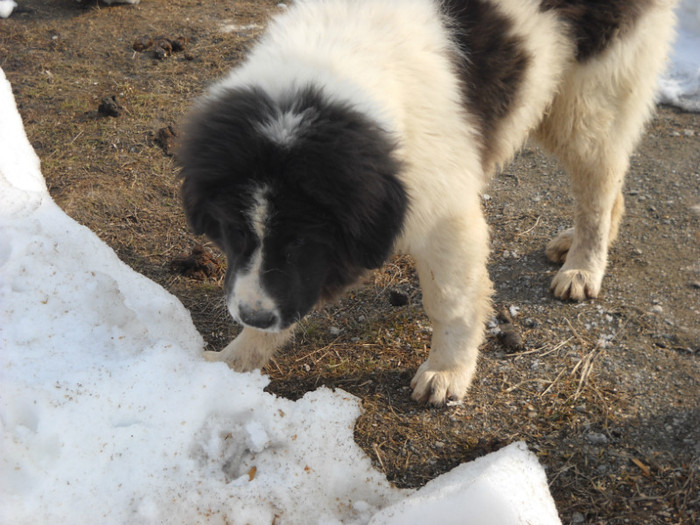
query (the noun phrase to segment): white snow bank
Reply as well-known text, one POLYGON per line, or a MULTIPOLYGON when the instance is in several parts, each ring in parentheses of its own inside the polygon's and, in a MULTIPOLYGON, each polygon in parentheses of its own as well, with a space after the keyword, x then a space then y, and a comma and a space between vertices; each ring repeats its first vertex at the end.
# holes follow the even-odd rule
POLYGON ((16 525, 41 523, 100 524, 192 523, 309 524, 367 523, 382 508, 374 523, 408 523, 398 516, 428 515, 439 523, 477 522, 504 525, 559 523, 542 469, 522 445, 512 446, 446 474, 415 493, 392 488, 353 441, 353 425, 361 410, 356 397, 322 388, 294 403, 263 392, 268 380, 259 374, 237 374, 221 363, 207 363, 200 356, 204 344, 182 304, 162 288, 124 265, 94 234, 65 215, 48 196, 37 157, 28 142, 9 85, 0 68, 0 522, 16 525))
POLYGON ((677 29, 677 38, 670 59, 669 71, 660 79, 659 101, 679 107, 688 111, 700 112, 700 0, 682 0, 677 7, 678 24, 677 29))
POLYGON ((17 3, 13 0, 0 0, 0 18, 8 18, 16 7, 17 7, 17 3))
POLYGON ((418 492, 376 514, 371 521, 370 525, 422 525, 433 522, 436 516, 440 517, 436 522, 442 525, 460 524, 479 525, 508 524, 529 524, 548 525, 561 524, 558 514, 550 495, 546 477, 536 457, 519 441, 499 451, 458 467, 430 482, 418 492))
POLYGON ((262 392, 268 380, 257 374, 236 374, 220 363, 207 363, 199 357, 204 344, 182 304, 159 286, 128 268, 90 231, 71 220, 51 200, 42 179, 38 160, 27 140, 8 84, 0 69, 0 349, 0 523, 226 523, 271 523, 277 514, 282 523, 367 522, 373 512, 400 497, 353 442, 353 425, 360 412, 358 401, 345 393, 319 389, 295 403, 262 392))

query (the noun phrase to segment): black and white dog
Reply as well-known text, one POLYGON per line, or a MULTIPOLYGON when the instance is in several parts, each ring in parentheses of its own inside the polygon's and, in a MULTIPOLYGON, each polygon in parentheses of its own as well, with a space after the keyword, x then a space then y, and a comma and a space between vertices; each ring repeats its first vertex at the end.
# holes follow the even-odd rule
POLYGON ((558 234, 545 249, 549 258, 564 264, 551 284, 555 297, 581 300, 598 295, 606 266, 608 245, 615 239, 624 207, 621 190, 630 155, 652 110, 657 76, 663 66, 673 26, 672 0, 309 0, 296 2, 275 20, 244 62, 204 95, 186 124, 180 152, 185 210, 196 233, 205 233, 227 253, 228 267, 225 284, 228 308, 233 318, 244 326, 240 335, 220 353, 206 352, 209 359, 226 361, 237 370, 259 369, 289 338, 295 324, 321 299, 333 298, 367 269, 377 268, 395 251, 414 255, 433 334, 430 356, 412 379, 413 399, 438 404, 464 396, 474 374, 492 289, 486 267, 489 238, 479 198, 492 173, 509 160, 529 135, 555 154, 571 175, 576 203, 574 227, 558 234))

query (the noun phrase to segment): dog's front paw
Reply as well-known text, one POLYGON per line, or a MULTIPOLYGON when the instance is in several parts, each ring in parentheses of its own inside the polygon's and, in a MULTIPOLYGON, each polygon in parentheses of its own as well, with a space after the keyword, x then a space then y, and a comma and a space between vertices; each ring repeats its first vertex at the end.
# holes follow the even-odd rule
POLYGON ((563 264, 566 260, 569 251, 573 242, 575 231, 574 227, 569 229, 562 231, 553 238, 547 245, 545 249, 545 253, 548 259, 554 263, 563 264))
POLYGON ((443 405, 450 401, 461 401, 464 397, 471 381, 471 374, 466 370, 461 368, 444 370, 432 370, 427 360, 419 368, 411 383, 411 388, 413 389, 412 398, 414 400, 423 403, 427 402, 433 405, 443 405))
POLYGON ((206 361, 213 362, 225 361, 224 357, 222 352, 212 351, 204 351, 203 356, 206 361))
POLYGON ((269 354, 261 351, 256 348, 252 348, 236 339, 229 344, 229 345, 219 352, 211 351, 207 351, 203 352, 204 359, 211 362, 225 362, 232 369, 238 372, 249 372, 258 369, 262 369, 267 363, 269 359, 269 354))
POLYGON ((561 299, 579 301, 597 297, 600 291, 602 279, 602 275, 598 275, 592 271, 581 269, 567 269, 563 267, 554 278, 550 287, 556 297, 561 299))

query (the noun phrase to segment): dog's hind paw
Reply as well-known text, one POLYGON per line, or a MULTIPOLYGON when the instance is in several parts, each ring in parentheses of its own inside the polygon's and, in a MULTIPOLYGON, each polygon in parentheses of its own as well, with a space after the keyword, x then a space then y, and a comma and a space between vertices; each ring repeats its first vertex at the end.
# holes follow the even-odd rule
POLYGON ((422 403, 429 403, 433 405, 444 405, 451 401, 461 401, 464 397, 471 381, 471 374, 466 370, 461 368, 452 370, 431 370, 428 362, 426 360, 419 368, 411 383, 411 387, 413 390, 412 399, 422 403))
POLYGON ((575 231, 574 227, 560 232, 548 243, 545 249, 545 253, 548 259, 554 263, 563 264, 566 260, 569 251, 573 242, 575 231))

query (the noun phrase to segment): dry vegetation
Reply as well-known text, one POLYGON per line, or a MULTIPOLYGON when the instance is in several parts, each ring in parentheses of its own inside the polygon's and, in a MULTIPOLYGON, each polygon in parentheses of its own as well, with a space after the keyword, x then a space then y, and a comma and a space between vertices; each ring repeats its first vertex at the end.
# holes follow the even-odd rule
MULTIPOLYGON (((567 223, 571 205, 560 169, 535 148, 526 148, 506 172, 494 179, 484 203, 493 231, 494 249, 490 270, 495 283, 498 318, 491 323, 477 379, 466 403, 435 410, 410 402, 408 382, 428 351, 431 327, 420 306, 420 290, 409 258, 396 258, 339 303, 316 311, 305 320, 293 345, 268 366, 271 392, 295 399, 320 385, 342 388, 360 397, 366 410, 354 429, 357 442, 391 481, 402 487, 418 487, 460 463, 485 454, 515 440, 524 440, 545 466, 563 523, 697 523, 700 519, 700 412, 698 405, 700 331, 700 220, 690 209, 700 201, 700 117, 662 107, 634 161, 627 188, 628 213, 620 243, 614 248, 602 298, 579 305, 555 301, 546 290, 556 268, 545 261, 542 250, 546 240, 567 223)), ((62 208, 105 240, 125 262, 170 290, 186 305, 211 348, 222 348, 236 332, 221 301, 222 256, 209 246, 192 253, 205 240, 192 238, 179 205, 177 169, 168 151, 180 119, 196 94, 240 59, 279 0, 233 1, 145 0, 138 6, 108 7, 93 0, 25 0, 10 20, 0 20, 0 63, 12 84, 32 144, 41 158, 50 193, 62 208), (187 38, 184 50, 170 54, 156 49, 162 39, 187 38), (136 52, 132 46, 151 38, 155 46, 136 52)))

